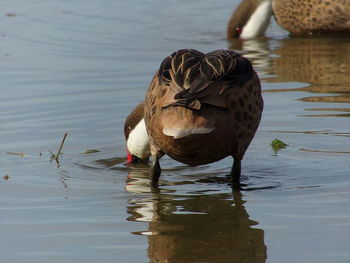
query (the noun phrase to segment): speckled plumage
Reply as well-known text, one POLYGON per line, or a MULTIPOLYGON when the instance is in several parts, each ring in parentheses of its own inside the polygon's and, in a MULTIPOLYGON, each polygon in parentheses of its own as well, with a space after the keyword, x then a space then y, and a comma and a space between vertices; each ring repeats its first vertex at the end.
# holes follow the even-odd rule
POLYGON ((260 83, 257 75, 249 61, 233 51, 219 50, 205 54, 192 49, 186 49, 175 52, 163 60, 159 69, 155 74, 147 92, 144 104, 144 117, 150 141, 151 153, 157 163, 160 157, 165 154, 178 161, 193 166, 214 162, 231 155, 239 165, 240 173, 240 162, 254 136, 260 122, 263 106, 260 83), (185 130, 185 136, 176 139, 172 136, 165 135, 165 131, 176 132, 185 130))
POLYGON ((342 32, 346 31, 350 32, 350 0, 273 0, 273 10, 277 21, 283 28, 296 35, 317 34, 342 32))
MULTIPOLYGON (((266 13, 267 16, 273 14, 278 24, 283 28, 295 35, 301 35, 341 33, 350 33, 350 0, 270 0, 272 3, 271 7, 273 12, 270 14, 266 13)), ((236 9, 229 20, 227 30, 227 35, 228 39, 239 38, 242 31, 255 11, 265 0, 243 0, 236 9)), ((262 26, 266 29, 266 25, 255 25, 258 26, 262 26)), ((260 36, 264 31, 258 31, 260 36)))

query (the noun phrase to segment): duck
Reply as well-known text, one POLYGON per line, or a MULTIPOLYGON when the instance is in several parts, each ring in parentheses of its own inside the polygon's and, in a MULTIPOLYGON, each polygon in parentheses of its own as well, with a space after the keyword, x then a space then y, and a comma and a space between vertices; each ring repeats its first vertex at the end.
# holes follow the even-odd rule
POLYGON ((247 39, 263 36, 269 24, 271 16, 274 16, 278 24, 293 35, 299 36, 350 33, 350 0, 242 0, 234 12, 228 22, 227 31, 227 39, 234 39, 236 38, 247 39))
POLYGON ((232 156, 234 160, 230 174, 233 182, 239 182, 241 175, 241 161, 256 132, 260 122, 264 105, 261 90, 261 84, 258 76, 248 59, 231 50, 217 50, 207 53, 203 53, 194 49, 181 49, 166 57, 161 63, 159 68, 155 73, 146 93, 144 101, 135 107, 125 120, 124 129, 127 148, 127 163, 146 162, 150 157, 152 161, 151 180, 153 185, 157 185, 161 173, 160 158, 166 155, 179 162, 192 166, 208 164, 232 156))

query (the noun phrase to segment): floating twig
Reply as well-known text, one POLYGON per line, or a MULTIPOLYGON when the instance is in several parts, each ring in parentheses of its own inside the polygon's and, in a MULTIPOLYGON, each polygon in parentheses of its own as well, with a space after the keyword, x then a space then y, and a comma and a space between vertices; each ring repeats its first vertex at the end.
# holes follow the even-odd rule
POLYGON ((20 152, 6 152, 7 154, 21 156, 19 157, 23 157, 26 155, 24 153, 20 152))
POLYGON ((59 160, 59 156, 63 147, 63 145, 68 134, 69 133, 65 133, 60 146, 59 150, 58 150, 57 154, 56 154, 54 159, 55 159, 57 163, 59 163, 58 158, 59 160))

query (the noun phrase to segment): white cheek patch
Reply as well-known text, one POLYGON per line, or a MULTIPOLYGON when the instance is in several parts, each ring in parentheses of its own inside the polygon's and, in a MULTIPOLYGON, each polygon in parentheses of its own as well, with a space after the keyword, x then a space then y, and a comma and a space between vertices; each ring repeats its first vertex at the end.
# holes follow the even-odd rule
POLYGON ((150 154, 150 150, 149 139, 146 129, 144 119, 142 119, 130 133, 127 142, 127 147, 130 153, 135 156, 139 158, 144 160, 149 158, 150 154))
POLYGON ((259 5, 246 24, 243 28, 241 33, 240 38, 245 39, 253 38, 259 36, 259 35, 263 35, 270 21, 270 19, 272 15, 272 7, 271 2, 270 0, 266 0, 259 5))

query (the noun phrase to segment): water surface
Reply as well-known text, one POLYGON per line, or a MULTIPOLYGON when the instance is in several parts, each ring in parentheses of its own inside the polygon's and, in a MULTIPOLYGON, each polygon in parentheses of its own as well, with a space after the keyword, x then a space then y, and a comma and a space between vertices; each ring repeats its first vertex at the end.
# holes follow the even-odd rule
POLYGON ((350 39, 346 37, 332 38, 292 38, 273 22, 265 38, 251 41, 229 43, 225 39, 226 23, 237 1, 204 1, 191 3, 183 0, 166 3, 156 0, 146 2, 98 1, 10 1, 3 1, 0 33, 1 43, 0 124, 0 252, 2 261, 11 262, 226 262, 349 262, 350 226, 350 133, 349 129, 350 105, 350 39), (229 158, 213 164, 191 168, 165 157, 160 161, 163 168, 159 191, 150 191, 147 166, 126 167, 123 122, 130 110, 142 99, 153 74, 164 57, 181 48, 195 48, 204 52, 224 48, 232 48, 250 58, 262 81, 265 108, 261 125, 243 161, 244 191, 234 193, 225 181, 233 161, 229 158), (52 150, 55 154, 65 132, 69 133, 58 165, 50 159, 52 150), (275 153, 269 144, 276 137, 290 146, 275 153), (91 149, 99 151, 89 154, 84 153, 91 149))

